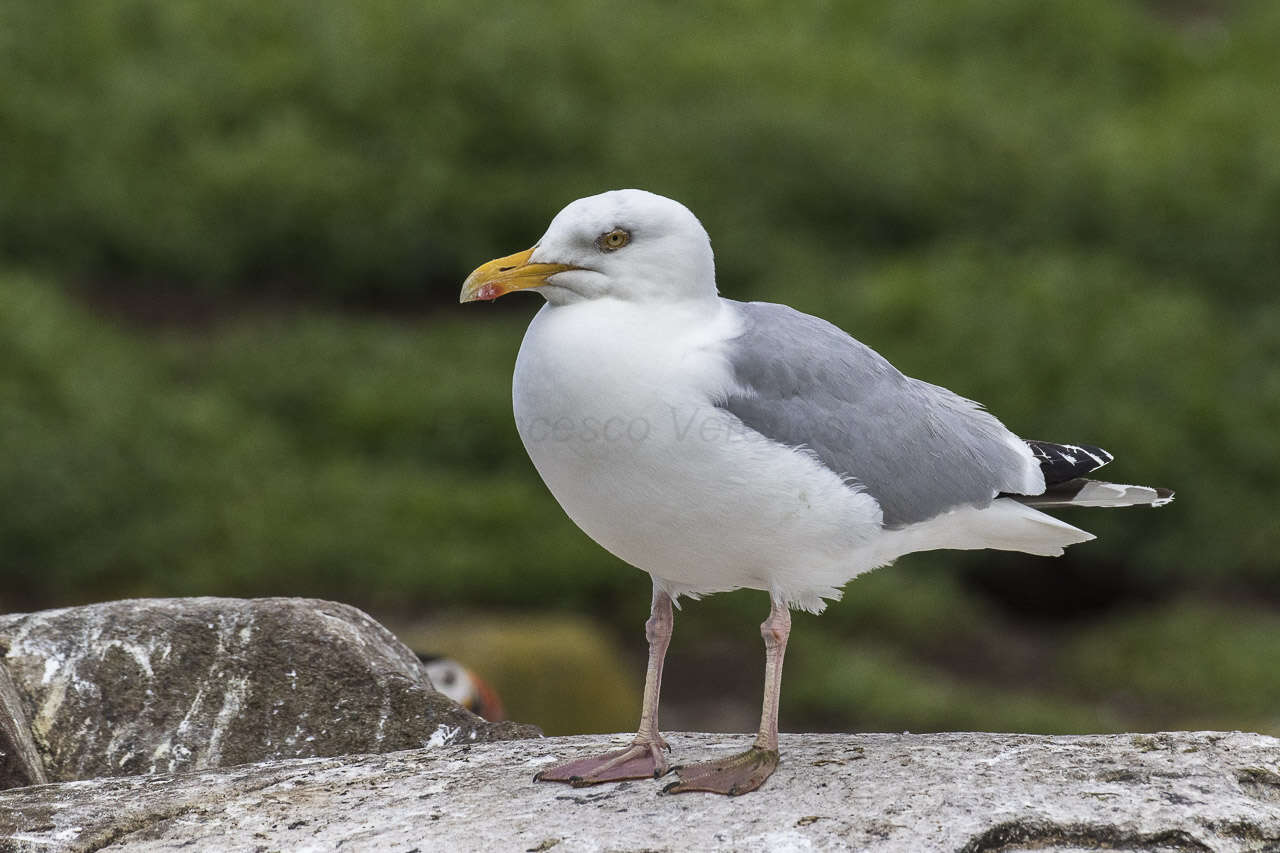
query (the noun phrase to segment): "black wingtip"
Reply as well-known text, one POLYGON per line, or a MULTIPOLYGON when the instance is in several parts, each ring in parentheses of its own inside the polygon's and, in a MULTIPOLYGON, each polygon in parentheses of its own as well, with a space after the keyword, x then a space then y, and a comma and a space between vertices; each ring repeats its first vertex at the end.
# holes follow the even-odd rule
POLYGON ((1079 444, 1062 444, 1032 440, 1025 440, 1041 467, 1047 486, 1066 482, 1094 471, 1114 460, 1113 455, 1098 446, 1079 444))

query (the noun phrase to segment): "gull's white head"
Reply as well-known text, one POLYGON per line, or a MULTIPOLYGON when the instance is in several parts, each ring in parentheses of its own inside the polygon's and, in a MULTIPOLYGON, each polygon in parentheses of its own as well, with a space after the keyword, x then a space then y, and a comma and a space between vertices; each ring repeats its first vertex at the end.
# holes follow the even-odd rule
POLYGON ((641 190, 624 188, 573 201, 555 216, 544 235, 532 249, 492 261, 474 270, 464 283, 459 301, 491 300, 514 290, 535 289, 554 305, 605 297, 631 301, 678 300, 713 297, 716 293, 713 256, 708 235, 696 217, 679 202, 641 190))

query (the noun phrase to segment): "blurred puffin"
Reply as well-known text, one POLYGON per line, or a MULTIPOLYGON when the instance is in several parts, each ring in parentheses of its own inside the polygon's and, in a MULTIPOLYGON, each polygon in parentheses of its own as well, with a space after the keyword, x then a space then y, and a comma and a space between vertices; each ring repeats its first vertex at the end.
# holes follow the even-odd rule
POLYGON ((443 656, 418 652, 417 656, 423 663, 432 684, 436 690, 481 717, 492 722, 505 720, 504 710, 496 691, 480 677, 457 661, 443 656))

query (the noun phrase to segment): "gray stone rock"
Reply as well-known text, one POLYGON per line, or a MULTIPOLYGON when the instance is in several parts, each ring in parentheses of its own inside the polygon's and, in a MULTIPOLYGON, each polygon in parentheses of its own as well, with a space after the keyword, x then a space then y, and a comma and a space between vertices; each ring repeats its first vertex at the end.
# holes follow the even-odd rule
MULTIPOLYGON (((585 736, 430 748, 383 755, 274 762, 215 771, 32 787, 0 793, 0 851, 92 851, 254 850, 529 851, 840 850, 985 852, 1045 850, 1274 851, 1280 848, 1280 739, 1255 734, 1197 733, 1058 737, 993 734, 783 735, 781 767, 760 791, 736 799, 704 794, 659 795, 665 780, 628 782, 581 789, 531 781, 536 770, 569 757, 623 745, 630 736, 585 736)), ((668 734, 677 763, 743 749, 748 736, 668 734)))
MULTIPOLYGON (((350 606, 317 600, 193 598, 124 601, 36 613, 0 616, 0 665, 11 678, 47 779, 55 781, 220 767, 272 759, 385 752, 437 743, 474 742, 539 734, 534 727, 487 723, 433 690, 417 657, 371 617, 350 606)), ((44 781, 28 772, 26 782, 44 781)))
POLYGON ((0 664, 0 790, 34 784, 42 784, 48 781, 38 752, 32 738, 20 695, 7 670, 0 664))

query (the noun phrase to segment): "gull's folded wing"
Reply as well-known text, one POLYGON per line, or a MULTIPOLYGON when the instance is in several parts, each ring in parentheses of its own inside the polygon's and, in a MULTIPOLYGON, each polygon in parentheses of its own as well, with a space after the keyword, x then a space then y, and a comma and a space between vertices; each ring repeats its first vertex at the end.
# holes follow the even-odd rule
POLYGON ((855 482, 880 502, 886 526, 900 526, 923 521, 960 506, 986 506, 1000 493, 1038 494, 1044 491, 1044 476, 1031 448, 977 404, 945 389, 904 376, 877 353, 826 321, 778 304, 730 302, 741 317, 744 331, 729 343, 728 355, 737 387, 721 405, 750 428, 783 445, 806 448, 834 472, 855 482))

